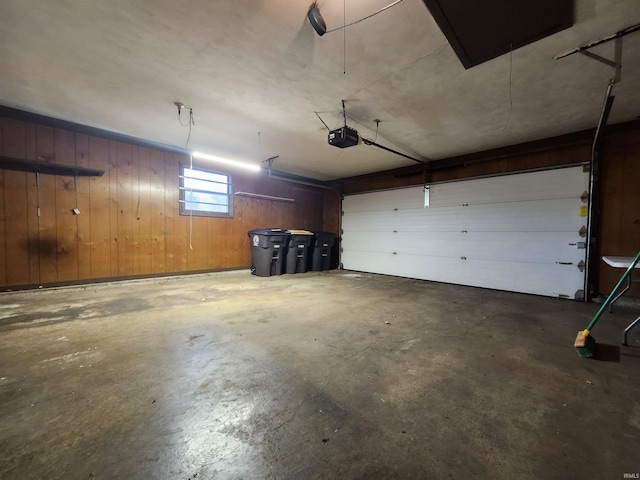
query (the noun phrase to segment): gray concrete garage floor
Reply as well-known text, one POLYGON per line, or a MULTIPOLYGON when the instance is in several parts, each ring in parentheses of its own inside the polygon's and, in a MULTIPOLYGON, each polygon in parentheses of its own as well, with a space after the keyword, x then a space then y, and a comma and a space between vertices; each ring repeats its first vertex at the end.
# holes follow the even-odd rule
POLYGON ((640 473, 640 332, 630 336, 630 347, 620 347, 621 330, 638 313, 624 306, 604 316, 594 331, 600 350, 598 359, 579 359, 573 347, 574 335, 589 322, 599 305, 342 271, 332 271, 264 278, 252 277, 248 272, 112 284, 0 295, 0 479, 398 479, 620 479, 640 473))

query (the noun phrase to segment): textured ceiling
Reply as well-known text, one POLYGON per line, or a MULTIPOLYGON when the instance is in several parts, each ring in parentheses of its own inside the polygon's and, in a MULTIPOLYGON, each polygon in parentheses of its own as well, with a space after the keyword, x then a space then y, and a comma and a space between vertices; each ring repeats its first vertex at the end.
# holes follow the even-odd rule
MULTIPOLYGON (((575 26, 505 55, 465 70, 421 0, 405 0, 378 15, 345 29, 317 36, 305 17, 311 0, 237 0, 233 1, 117 0, 98 2, 75 0, 8 0, 0 2, 0 104, 178 147, 185 147, 189 128, 179 125, 175 100, 193 108, 194 122, 188 148, 256 163, 278 154, 275 169, 324 180, 361 174, 414 164, 409 160, 365 144, 341 150, 327 144, 327 131, 316 115, 317 111, 331 128, 342 126, 341 99, 345 99, 349 125, 368 138, 376 138, 375 118, 380 120, 377 142, 421 159, 434 160, 596 127, 612 68, 580 54, 554 61, 553 56, 640 22, 639 0, 576 0, 575 26)), ((622 80, 614 87, 615 100, 609 123, 630 121, 640 114, 640 31, 623 38, 622 80)), ((329 29, 360 19, 391 3, 387 0, 320 0, 319 7, 329 29)), ((613 41, 591 50, 613 59, 613 41)))

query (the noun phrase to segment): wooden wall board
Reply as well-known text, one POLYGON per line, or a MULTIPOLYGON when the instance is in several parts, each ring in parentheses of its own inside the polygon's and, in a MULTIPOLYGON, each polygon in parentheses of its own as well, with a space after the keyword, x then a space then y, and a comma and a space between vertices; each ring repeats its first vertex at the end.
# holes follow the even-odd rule
MULTIPOLYGON (((628 256, 635 256, 640 249, 640 155, 638 150, 634 151, 631 145, 624 149, 622 159, 624 174, 622 189, 622 203, 623 207, 620 217, 620 224, 618 236, 620 239, 620 251, 628 252, 628 256)), ((634 284, 630 292, 626 293, 634 296, 640 296, 640 285, 634 284)), ((635 146, 640 148, 640 142, 635 146)))
POLYGON ((165 242, 166 236, 165 193, 164 189, 165 181, 165 153, 157 150, 152 150, 150 156, 150 179, 149 183, 150 189, 150 201, 149 208, 151 235, 151 273, 161 273, 166 271, 166 265, 165 242))
MULTIPOLYGON (((38 213, 39 201, 39 189, 36 175, 32 173, 27 175, 27 212, 28 234, 29 274, 29 284, 40 284, 40 265, 39 242, 39 217, 38 213)), ((26 160, 37 160, 36 141, 37 128, 34 124, 26 123, 26 150, 26 160)))
POLYGON ((117 142, 109 139, 109 170, 104 173, 109 175, 109 197, 108 195, 109 209, 110 239, 110 259, 109 263, 110 269, 110 277, 116 278, 120 275, 119 270, 119 236, 118 223, 119 219, 118 196, 118 171, 117 148, 117 142))
POLYGON ((322 231, 331 232, 339 236, 340 224, 340 197, 337 192, 326 190, 323 197, 323 210, 322 231))
POLYGON ((164 183, 163 187, 164 191, 164 205, 165 219, 163 235, 165 236, 165 272, 177 272, 176 263, 176 247, 174 222, 175 218, 175 204, 177 201, 177 185, 174 180, 178 180, 174 168, 174 162, 172 154, 166 152, 164 164, 164 183))
POLYGON ((132 234, 131 235, 131 249, 132 269, 133 275, 140 275, 140 232, 138 216, 139 204, 140 199, 139 192, 139 147, 135 145, 131 146, 131 190, 130 188, 131 204, 130 209, 132 234))
POLYGON ((29 284, 29 255, 28 250, 29 246, 28 237, 27 211, 28 205, 26 192, 27 172, 5 171, 4 200, 6 225, 10 226, 9 233, 6 238, 6 248, 9 253, 6 258, 7 280, 8 284, 29 284))
POLYGON ((251 265, 250 254, 250 244, 248 236, 248 232, 251 228, 248 219, 251 206, 255 200, 244 197, 236 197, 235 204, 236 207, 235 212, 239 221, 235 223, 237 238, 239 238, 239 242, 237 245, 237 258, 240 265, 247 266, 251 265))
POLYGON ((180 162, 188 162, 189 160, 187 156, 174 153, 170 155, 169 165, 171 173, 169 177, 165 178, 165 182, 171 183, 172 191, 173 226, 174 250, 174 271, 179 272, 187 271, 187 256, 189 248, 189 225, 188 216, 180 215, 179 200, 179 188, 180 162))
MULTIPOLYGON (((77 204, 80 214, 76 215, 77 229, 78 271, 78 279, 87 279, 91 278, 91 232, 90 187, 91 177, 86 177, 82 176, 78 177, 77 192, 77 204)), ((89 137, 85 134, 77 133, 75 137, 76 141, 76 166, 80 167, 89 168, 89 137)))
MULTIPOLYGON (((29 247, 27 215, 28 202, 27 197, 27 172, 11 171, 4 171, 4 216, 6 225, 11 227, 5 229, 6 234, 5 247, 7 251, 6 260, 6 275, 8 283, 23 284, 29 283, 29 247)), ((2 153, 7 156, 18 158, 25 158, 26 152, 25 146, 26 138, 25 123, 21 121, 5 120, 2 125, 2 153)))
POLYGON ((89 139, 89 167, 105 170, 105 175, 98 177, 90 177, 89 182, 89 201, 88 216, 90 220, 90 229, 91 233, 90 244, 91 248, 90 265, 90 278, 105 278, 111 276, 111 252, 112 236, 111 232, 110 183, 109 150, 109 141, 92 135, 89 139))
MULTIPOLYGON (((56 192, 55 199, 55 218, 57 247, 56 251, 58 272, 56 281, 68 281, 78 278, 78 243, 77 220, 73 210, 76 206, 77 196, 74 177, 63 175, 54 175, 56 192)), ((75 166, 75 134, 66 130, 54 129, 54 139, 56 164, 75 166)))
MULTIPOLYGON (((5 189, 4 170, 0 169, 0 285, 7 285, 7 268, 6 259, 7 255, 6 242, 6 229, 4 193, 5 189)), ((3 154, 3 130, 5 119, 0 119, 0 154, 3 154)))
MULTIPOLYGON (((40 273, 40 283, 49 283, 58 281, 58 246, 56 212, 57 208, 56 197, 56 177, 52 175, 40 175, 40 181, 37 189, 40 214, 38 218, 38 246, 40 273)), ((36 155, 39 160, 55 162, 55 133, 53 128, 38 125, 36 129, 36 155)))
POLYGON ((152 267, 152 245, 150 192, 151 190, 151 171, 150 167, 151 155, 151 149, 144 147, 138 147, 138 178, 136 214, 134 221, 137 222, 139 234, 139 271, 143 274, 149 274, 153 272, 152 267))
POLYGON ((117 142, 116 148, 117 164, 117 211, 118 215, 117 224, 118 252, 118 276, 128 276, 134 274, 133 263, 133 233, 132 188, 132 145, 121 142, 117 142))
POLYGON ((208 226, 211 223, 207 217, 192 216, 194 217, 187 217, 188 228, 190 232, 186 247, 187 255, 187 270, 193 271, 208 268, 211 247, 208 226))

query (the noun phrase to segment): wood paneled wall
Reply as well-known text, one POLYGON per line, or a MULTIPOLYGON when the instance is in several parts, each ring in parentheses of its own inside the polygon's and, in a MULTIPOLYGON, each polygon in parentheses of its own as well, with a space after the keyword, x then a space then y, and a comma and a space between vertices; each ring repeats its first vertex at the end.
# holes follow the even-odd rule
MULTIPOLYGON (((608 135, 604 147, 604 154, 601 179, 601 221, 599 254, 617 256, 635 256, 640 250, 640 128, 636 128, 617 132, 608 135)), ((607 294, 614 287, 624 270, 613 268, 600 261, 600 293, 607 294)), ((636 283, 625 295, 640 298, 640 285, 636 283)), ((634 279, 640 278, 640 274, 634 273, 634 279)))
POLYGON ((0 169, 0 287, 13 288, 20 286, 51 285, 154 275, 248 267, 251 262, 247 231, 254 228, 275 227, 333 231, 338 234, 338 193, 274 179, 265 174, 254 174, 210 166, 207 167, 232 174, 234 190, 295 199, 289 202, 234 196, 234 219, 179 215, 178 190, 179 163, 188 160, 187 156, 106 138, 4 117, 0 121, 0 156, 100 169, 106 171, 102 177, 78 177, 77 189, 73 177, 41 174, 37 185, 35 173, 0 169), (75 208, 80 210, 79 216, 72 213, 75 208))

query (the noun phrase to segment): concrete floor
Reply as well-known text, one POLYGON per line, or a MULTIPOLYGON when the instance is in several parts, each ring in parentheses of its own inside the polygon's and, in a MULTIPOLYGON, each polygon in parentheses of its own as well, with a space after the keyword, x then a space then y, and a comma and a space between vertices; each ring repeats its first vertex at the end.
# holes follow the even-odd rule
POLYGON ((246 272, 112 284, 0 295, 0 479, 358 479, 462 479, 617 479, 640 472, 640 331, 630 336, 630 347, 619 347, 622 329, 634 316, 635 310, 623 307, 603 318, 594 331, 599 347, 599 359, 579 359, 572 345, 577 331, 586 325, 599 305, 380 276, 333 271, 264 278, 252 277, 246 272))

